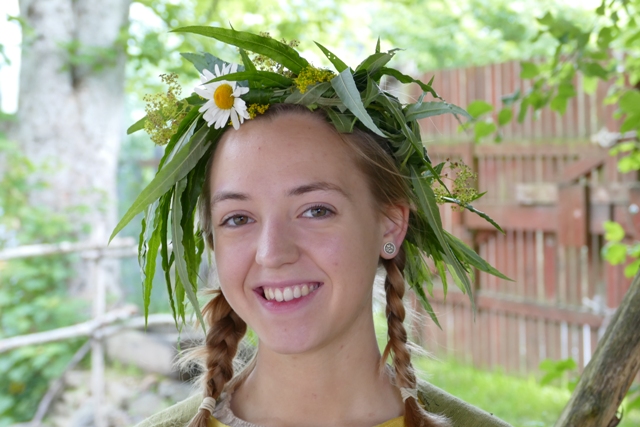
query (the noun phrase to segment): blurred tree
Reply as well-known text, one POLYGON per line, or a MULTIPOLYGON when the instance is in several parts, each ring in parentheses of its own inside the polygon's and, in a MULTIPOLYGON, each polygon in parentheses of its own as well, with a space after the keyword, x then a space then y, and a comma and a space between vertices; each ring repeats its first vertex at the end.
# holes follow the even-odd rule
POLYGON ((115 183, 116 161, 123 129, 126 30, 130 0, 106 0, 98 2, 87 0, 19 0, 20 11, 24 29, 17 122, 11 133, 29 157, 46 175, 48 187, 34 196, 33 203, 49 206, 58 212, 76 211, 76 224, 90 224, 94 236, 107 235, 115 219, 115 183))

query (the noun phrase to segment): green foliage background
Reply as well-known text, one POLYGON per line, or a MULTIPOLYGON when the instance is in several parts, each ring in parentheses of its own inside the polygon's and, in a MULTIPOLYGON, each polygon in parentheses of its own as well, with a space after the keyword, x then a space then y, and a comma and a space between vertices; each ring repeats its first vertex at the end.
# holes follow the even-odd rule
MULTIPOLYGON (((52 256, 0 262, 0 339, 62 327, 84 320, 83 314, 86 310, 83 304, 70 298, 67 292, 73 258, 64 256, 52 256)), ((0 134, 0 159, 2 174, 0 178, 0 249, 26 244, 57 242, 70 239, 70 228, 65 216, 53 213, 43 206, 34 206, 29 203, 29 194, 45 184, 31 181, 33 166, 14 144, 8 142, 0 134)), ((81 343, 78 339, 39 346, 30 346, 14 350, 0 356, 0 426, 4 427, 31 418, 40 399, 47 389, 49 381, 57 378, 81 343)))

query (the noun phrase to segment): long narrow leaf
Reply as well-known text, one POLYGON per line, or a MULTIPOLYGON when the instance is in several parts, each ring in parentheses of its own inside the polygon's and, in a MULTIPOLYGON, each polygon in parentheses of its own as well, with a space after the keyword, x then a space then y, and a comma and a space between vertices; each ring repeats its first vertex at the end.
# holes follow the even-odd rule
POLYGON ((162 227, 160 231, 161 245, 160 251, 161 259, 161 264, 164 274, 166 287, 173 316, 177 328, 178 326, 178 319, 171 277, 171 270, 174 260, 173 253, 169 254, 168 231, 170 220, 169 216, 173 192, 171 190, 170 192, 161 197, 160 200, 157 214, 162 216, 162 227))
POLYGON ((247 81, 259 83, 265 87, 277 87, 288 88, 293 84, 292 80, 280 74, 267 71, 243 71, 241 72, 232 73, 220 76, 203 83, 206 84, 221 81, 247 81))
POLYGON ((334 54, 323 46, 317 42, 314 42, 320 49, 325 55, 329 61, 333 64, 337 71, 340 73, 349 67, 334 54))
POLYGON ((356 118, 350 115, 342 114, 336 112, 331 108, 324 109, 325 110, 333 124, 338 132, 343 133, 351 133, 353 130, 356 118))
POLYGON ((411 121, 444 114, 448 114, 461 115, 471 120, 471 117, 465 110, 455 105, 444 102, 428 102, 419 104, 418 103, 407 106, 405 114, 407 121, 411 121))
MULTIPOLYGON (((450 261, 449 263, 455 271, 458 277, 463 283, 465 289, 471 298, 472 291, 470 282, 466 272, 463 267, 453 253, 443 232, 441 219, 438 207, 435 199, 435 195, 429 184, 419 177, 416 171, 412 167, 412 180, 414 188, 418 196, 418 201, 443 251, 443 256, 450 261)), ((475 303, 472 298, 472 306, 475 313, 475 303)))
POLYGON ((492 225, 499 231, 504 234, 505 234, 504 230, 500 226, 499 224, 494 221, 491 217, 484 212, 477 209, 470 204, 466 203, 463 203, 459 200, 455 198, 445 196, 441 198, 448 202, 456 204, 476 214, 488 222, 492 225))
POLYGON ((445 231, 445 237, 449 240, 451 248, 456 252, 459 257, 463 257, 469 264, 475 267, 479 270, 488 273, 505 280, 514 281, 502 273, 477 254, 473 249, 468 246, 458 238, 445 231))
POLYGON ((298 104, 307 106, 316 103, 318 100, 332 85, 328 82, 324 82, 315 85, 305 91, 305 93, 302 93, 298 90, 290 95, 285 99, 285 103, 298 104))
POLYGON ((173 30, 173 32, 181 32, 198 34, 218 40, 224 43, 233 45, 246 50, 267 56, 297 74, 305 67, 309 65, 307 61, 299 55, 297 51, 289 46, 274 39, 260 36, 250 33, 216 27, 198 26, 189 26, 173 30))
POLYGON ((151 182, 140 194, 115 228, 110 237, 110 241, 139 213, 145 209, 149 204, 156 200, 165 193, 178 181, 185 177, 207 151, 210 140, 217 139, 215 133, 220 133, 222 129, 215 130, 202 125, 200 130, 192 137, 188 144, 178 151, 173 159, 161 169, 151 182))
POLYGON ((352 75, 350 69, 346 69, 330 81, 337 94, 340 99, 349 110, 368 128, 379 136, 385 137, 384 133, 377 127, 366 110, 364 106, 352 75))
POLYGON ((177 152, 190 140, 194 133, 198 123, 198 120, 201 115, 197 110, 197 108, 193 108, 181 122, 177 131, 172 137, 170 141, 165 148, 164 153, 159 163, 158 171, 163 167, 165 163, 170 162, 177 152))
MULTIPOLYGON (((173 251, 175 255, 175 261, 177 276, 182 284, 187 297, 191 303, 197 317, 205 333, 206 333, 204 320, 200 309, 198 300, 191 283, 188 270, 183 243, 182 216, 183 212, 181 202, 182 193, 186 188, 187 184, 186 180, 180 180, 175 186, 172 204, 172 229, 173 251)), ((192 230, 186 230, 188 233, 192 233, 192 230)))
POLYGON ((385 65, 393 58, 394 54, 392 53, 374 53, 368 57, 356 68, 356 72, 363 70, 367 71, 368 74, 374 74, 381 68, 385 65))
POLYGON ((193 64, 198 71, 198 72, 202 74, 204 69, 206 69, 213 73, 217 65, 220 70, 228 63, 208 53, 201 54, 191 53, 180 53, 181 56, 193 64))
POLYGON ((400 83, 407 84, 414 83, 418 84, 423 91, 431 94, 435 98, 440 98, 436 92, 433 88, 430 83, 426 84, 419 80, 415 79, 410 76, 406 75, 395 69, 387 67, 383 67, 377 72, 381 75, 388 75, 393 77, 397 79, 400 83))
POLYGON ((146 262, 144 269, 144 273, 145 277, 143 285, 144 290, 143 297, 144 306, 145 328, 147 325, 148 311, 151 298, 151 293, 156 267, 156 262, 161 242, 161 232, 163 225, 163 219, 161 213, 156 211, 153 227, 153 231, 148 241, 147 247, 146 262))
POLYGON ((140 130, 144 129, 145 124, 147 120, 147 116, 145 116, 139 120, 129 127, 126 132, 128 136, 129 135, 132 134, 140 130))

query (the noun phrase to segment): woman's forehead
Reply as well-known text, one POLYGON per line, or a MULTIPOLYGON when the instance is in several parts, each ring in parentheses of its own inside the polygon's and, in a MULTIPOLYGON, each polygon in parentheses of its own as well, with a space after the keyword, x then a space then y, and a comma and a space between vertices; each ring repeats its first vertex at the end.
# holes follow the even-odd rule
POLYGON ((212 191, 248 191, 276 187, 284 191, 304 185, 320 182, 338 186, 348 193, 361 191, 365 185, 363 177, 349 153, 347 145, 337 132, 316 117, 297 114, 290 114, 246 124, 237 131, 230 131, 220 143, 216 151, 211 171, 212 191))
POLYGON ((354 169, 355 163, 350 156, 346 143, 330 125, 311 115, 301 114, 284 114, 270 119, 263 119, 245 124, 238 131, 230 130, 221 140, 216 150, 212 171, 214 182, 227 175, 235 176, 286 175, 306 174, 317 180, 326 180, 326 176, 339 175, 343 178, 351 176, 356 173, 354 169))

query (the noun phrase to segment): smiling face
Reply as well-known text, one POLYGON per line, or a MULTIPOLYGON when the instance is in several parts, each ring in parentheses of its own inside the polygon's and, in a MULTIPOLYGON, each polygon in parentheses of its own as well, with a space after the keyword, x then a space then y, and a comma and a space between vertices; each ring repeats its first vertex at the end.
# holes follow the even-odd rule
POLYGON ((286 113, 273 118, 250 121, 236 131, 230 130, 221 140, 214 155, 209 184, 214 252, 221 287, 232 308, 255 330, 262 345, 278 353, 302 353, 322 347, 339 338, 357 337, 359 328, 372 322, 372 286, 383 242, 388 241, 390 223, 377 208, 365 177, 358 169, 345 143, 333 129, 319 118, 310 114, 286 113))

